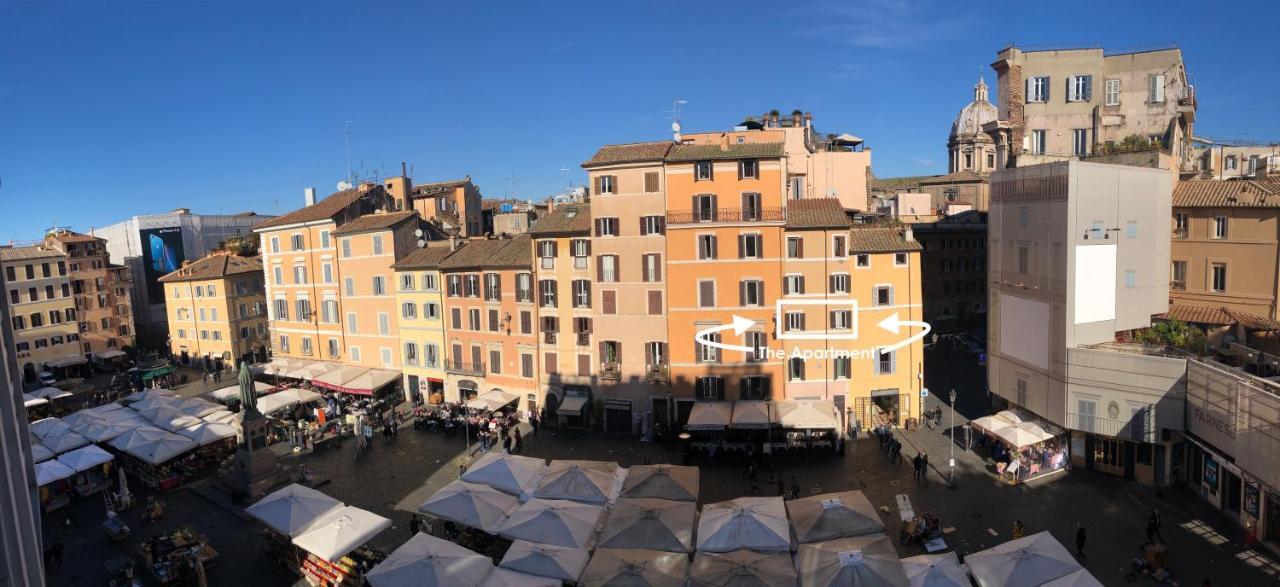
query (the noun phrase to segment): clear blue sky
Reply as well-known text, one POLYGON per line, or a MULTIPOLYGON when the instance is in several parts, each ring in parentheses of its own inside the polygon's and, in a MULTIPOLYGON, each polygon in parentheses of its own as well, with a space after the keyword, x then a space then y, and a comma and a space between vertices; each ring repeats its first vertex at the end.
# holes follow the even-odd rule
POLYGON ((516 194, 539 199, 573 179, 584 177, 579 166, 600 144, 667 138, 672 99, 685 99, 683 123, 688 130, 722 129, 768 109, 812 111, 821 131, 854 133, 868 140, 877 176, 944 172, 946 134, 954 114, 968 101, 980 68, 991 82, 989 64, 1002 45, 1096 44, 1113 49, 1177 42, 1200 93, 1199 134, 1280 139, 1280 77, 1264 73, 1274 56, 1276 32, 1268 3, 1232 3, 1227 11, 1141 2, 1020 3, 1013 13, 992 2, 893 2, 838 0, 803 9, 790 2, 338 2, 0 1, 0 241, 36 238, 53 223, 83 229, 185 205, 198 212, 284 212, 300 205, 306 185, 328 194, 345 172, 343 124, 352 120, 354 165, 395 173, 406 160, 420 183, 470 174, 488 197, 516 194))

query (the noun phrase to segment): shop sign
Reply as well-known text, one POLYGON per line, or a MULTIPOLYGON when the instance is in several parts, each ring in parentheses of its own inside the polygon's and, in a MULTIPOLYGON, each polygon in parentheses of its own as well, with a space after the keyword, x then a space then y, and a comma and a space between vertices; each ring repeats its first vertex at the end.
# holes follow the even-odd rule
POLYGON ((1258 519, 1260 512, 1260 491, 1257 482, 1247 482, 1244 488, 1244 511, 1249 515, 1258 519))
POLYGON ((1216 495, 1218 486, 1218 473, 1219 465, 1217 461, 1206 455, 1204 463, 1204 483, 1208 486, 1210 494, 1216 495))

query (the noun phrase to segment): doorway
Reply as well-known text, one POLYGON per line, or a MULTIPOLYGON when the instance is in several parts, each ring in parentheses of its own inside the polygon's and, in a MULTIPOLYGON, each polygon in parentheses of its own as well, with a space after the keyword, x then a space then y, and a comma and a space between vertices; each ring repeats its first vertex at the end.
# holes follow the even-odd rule
POLYGON ((1223 509, 1234 513, 1239 514, 1241 506, 1242 482, 1240 477, 1232 472, 1223 468, 1224 491, 1223 496, 1223 509))
POLYGON ((1118 476, 1125 476, 1126 470, 1126 462, 1132 462, 1131 456, 1127 455, 1129 446, 1127 442, 1112 438, 1094 435, 1093 440, 1093 457, 1092 461, 1094 470, 1107 474, 1118 476))

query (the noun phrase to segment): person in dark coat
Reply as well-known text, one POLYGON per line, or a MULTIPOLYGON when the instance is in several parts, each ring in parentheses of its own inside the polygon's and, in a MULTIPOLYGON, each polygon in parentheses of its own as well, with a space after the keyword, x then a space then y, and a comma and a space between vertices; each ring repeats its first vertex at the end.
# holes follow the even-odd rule
POLYGON ((1082 522, 1077 522, 1076 543, 1076 554, 1083 562, 1086 558, 1084 551, 1086 540, 1086 531, 1082 522))

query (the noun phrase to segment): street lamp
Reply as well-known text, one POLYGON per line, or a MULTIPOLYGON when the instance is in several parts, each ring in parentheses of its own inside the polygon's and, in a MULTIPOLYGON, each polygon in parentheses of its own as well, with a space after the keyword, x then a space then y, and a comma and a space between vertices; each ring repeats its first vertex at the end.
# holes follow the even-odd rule
POLYGON ((955 405, 957 397, 956 389, 952 388, 949 393, 949 397, 951 409, 950 444, 949 475, 949 486, 953 488, 955 487, 954 475, 955 463, 954 455, 955 441, 954 435, 955 431, 955 405))

